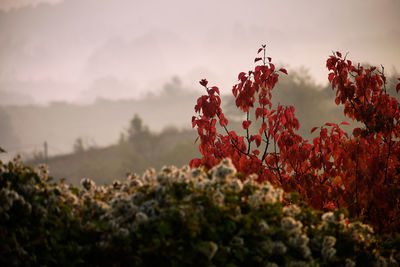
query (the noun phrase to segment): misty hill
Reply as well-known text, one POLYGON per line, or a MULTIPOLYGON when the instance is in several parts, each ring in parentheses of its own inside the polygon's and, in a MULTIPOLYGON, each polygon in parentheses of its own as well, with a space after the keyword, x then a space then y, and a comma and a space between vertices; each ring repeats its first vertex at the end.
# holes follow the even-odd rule
POLYGON ((10 154, 19 153, 29 154, 33 151, 43 151, 43 142, 48 142, 49 155, 68 153, 73 150, 73 144, 77 138, 82 138, 88 146, 99 147, 115 144, 123 131, 129 127, 128 123, 134 114, 138 114, 145 122, 152 131, 159 132, 167 126, 175 126, 179 128, 190 128, 194 104, 200 92, 181 87, 179 80, 176 78, 165 85, 161 93, 148 95, 141 99, 119 100, 115 101, 103 99, 98 99, 95 103, 88 105, 81 105, 62 102, 54 102, 47 106, 3 106, 1 112, 8 121, 7 126, 0 131, 12 131, 16 140, 1 143, 10 154))
POLYGON ((135 115, 131 121, 125 136, 123 134, 117 144, 101 148, 91 147, 86 147, 81 138, 77 139, 74 144, 74 153, 46 158, 42 153, 35 155, 34 159, 26 162, 33 166, 44 163, 49 167, 51 176, 57 179, 65 178, 67 183, 78 185, 81 179, 88 176, 99 184, 110 184, 115 179, 123 177, 128 173, 136 173, 140 174, 147 169, 153 167, 158 169, 165 165, 175 165, 180 166, 187 165, 192 158, 201 156, 194 141, 196 132, 190 129, 184 130, 180 130, 174 127, 168 127, 159 133, 151 132, 138 115, 135 115))

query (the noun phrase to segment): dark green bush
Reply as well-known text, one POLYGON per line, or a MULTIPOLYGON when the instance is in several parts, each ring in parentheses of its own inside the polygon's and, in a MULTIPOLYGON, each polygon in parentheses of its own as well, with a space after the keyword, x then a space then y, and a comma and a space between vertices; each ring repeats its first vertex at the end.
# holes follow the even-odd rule
POLYGON ((18 160, 5 164, 1 163, 0 176, 0 266, 51 266, 55 265, 68 266, 283 266, 398 266, 400 238, 390 238, 383 241, 375 234, 370 226, 345 218, 345 211, 327 212, 323 214, 311 209, 298 200, 296 195, 289 195, 267 183, 257 184, 255 175, 240 181, 230 160, 225 160, 208 172, 198 169, 165 167, 158 173, 151 169, 146 171, 141 177, 132 173, 123 183, 116 181, 110 186, 98 186, 90 179, 82 179, 82 188, 52 183, 44 166, 34 169, 22 165, 18 160))

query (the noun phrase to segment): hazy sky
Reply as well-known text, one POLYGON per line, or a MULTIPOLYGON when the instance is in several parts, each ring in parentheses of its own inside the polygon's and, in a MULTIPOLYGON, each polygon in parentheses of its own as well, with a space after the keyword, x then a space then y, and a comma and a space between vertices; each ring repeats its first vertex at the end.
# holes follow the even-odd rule
POLYGON ((179 76, 187 88, 199 88, 198 79, 207 78, 211 84, 220 86, 223 92, 230 92, 239 72, 249 70, 259 46, 266 42, 269 54, 278 65, 284 65, 290 70, 305 66, 318 83, 325 83, 327 79, 326 58, 334 51, 350 52, 348 57, 355 61, 383 64, 389 71, 394 67, 400 70, 400 55, 398 47, 400 42, 400 0, 341 0, 337 1, 313 0, 288 0, 284 1, 254 0, 204 0, 200 1, 182 0, 148 0, 144 1, 128 0, 0 0, 0 95, 3 103, 27 102, 44 103, 56 100, 87 102, 100 96, 110 98, 135 97, 160 90, 163 84, 174 76, 179 76))

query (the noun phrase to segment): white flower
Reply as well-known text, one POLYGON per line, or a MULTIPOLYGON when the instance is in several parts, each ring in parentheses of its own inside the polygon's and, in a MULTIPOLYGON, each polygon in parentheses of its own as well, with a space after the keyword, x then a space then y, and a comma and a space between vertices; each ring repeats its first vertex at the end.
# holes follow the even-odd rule
POLYGON ((95 187, 96 186, 94 181, 89 178, 83 178, 81 181, 81 185, 83 186, 85 190, 90 191, 94 189, 95 187))
POLYGON ((303 226, 301 222, 296 220, 292 217, 287 216, 283 218, 282 219, 281 224, 283 228, 289 232, 289 234, 300 234, 303 226))
POLYGON ((170 165, 171 166, 163 166, 161 169, 161 173, 162 173, 167 175, 175 172, 178 171, 178 168, 174 166, 170 165))
POLYGON ((331 261, 332 260, 336 253, 336 249, 332 247, 323 247, 321 251, 322 256, 324 260, 329 261, 331 261))
POLYGON ((141 192, 136 192, 132 194, 130 198, 133 203, 137 205, 141 203, 144 199, 145 198, 145 194, 141 192))
POLYGON ((103 213, 110 209, 110 206, 106 203, 102 201, 95 199, 92 204, 93 205, 93 209, 94 209, 96 213, 103 213))
POLYGON ((148 221, 148 217, 145 213, 141 212, 140 212, 136 213, 135 223, 136 221, 138 224, 142 224, 147 222, 148 221))
POLYGON ((260 187, 260 184, 257 182, 258 176, 257 174, 250 174, 252 175, 248 175, 243 183, 244 188, 256 187, 256 188, 260 187))
POLYGON ((191 170, 190 174, 193 179, 203 180, 204 179, 208 179, 207 176, 207 175, 203 170, 199 168, 196 168, 191 170))
POLYGON ((271 245, 271 254, 276 254, 281 255, 286 253, 287 249, 287 248, 284 243, 280 241, 275 241, 277 242, 272 242, 271 245))
POLYGON ((157 178, 156 177, 156 172, 154 168, 149 168, 143 173, 142 178, 142 182, 143 180, 145 184, 153 185, 152 184, 156 183, 157 178))
POLYGON ((157 215, 156 208, 158 206, 158 202, 155 200, 153 199, 145 201, 141 206, 140 204, 140 211, 144 212, 145 213, 150 217, 153 218, 157 215))
POLYGON ((43 182, 47 182, 49 178, 49 172, 50 174, 48 166, 44 164, 40 164, 39 166, 38 164, 36 171, 39 176, 43 182))
POLYGON ((296 215, 300 214, 301 211, 300 206, 299 208, 296 204, 292 204, 289 206, 284 206, 282 210, 284 215, 287 216, 295 217, 296 215))
POLYGON ((328 223, 332 223, 336 222, 336 220, 335 216, 333 212, 327 212, 323 214, 321 218, 324 222, 328 223))
POLYGON ((261 243, 261 248, 269 254, 272 255, 282 255, 286 253, 287 252, 287 248, 285 244, 281 241, 265 241, 261 243))
POLYGON ((199 189, 201 190, 206 188, 210 186, 211 184, 210 180, 206 179, 203 180, 195 183, 194 186, 195 189, 199 189))
POLYGON ((271 227, 263 220, 261 220, 258 226, 259 226, 259 228, 262 233, 271 234, 273 231, 271 227))
POLYGON ((332 236, 324 236, 323 242, 322 245, 324 248, 329 248, 334 247, 334 246, 336 242, 336 238, 332 236))
POLYGON ((5 212, 9 210, 12 206, 14 201, 17 199, 18 199, 18 193, 13 190, 8 190, 10 189, 3 188, 0 192, 0 201, 1 205, 0 206, 1 210, 0 211, 5 212))
POLYGON ((128 185, 131 187, 135 187, 139 188, 143 186, 143 183, 139 177, 136 177, 128 181, 128 185))
POLYGON ((24 195, 29 197, 30 196, 34 195, 37 191, 37 187, 33 186, 35 185, 29 184, 21 184, 19 187, 20 190, 24 195))
POLYGON ((75 206, 77 206, 79 203, 79 199, 76 195, 69 191, 63 194, 63 195, 65 203, 75 206))
POLYGON ((228 183, 224 188, 225 189, 230 190, 235 192, 239 192, 243 189, 243 185, 241 181, 238 179, 231 179, 228 183))
POLYGON ((103 186, 96 186, 94 190, 94 192, 96 195, 100 195, 102 196, 107 193, 107 192, 106 188, 102 185, 103 186))
POLYGON ((119 228, 117 232, 117 235, 121 236, 125 238, 129 236, 130 233, 128 229, 124 228, 119 228))
POLYGON ((269 182, 265 182, 260 188, 260 190, 256 190, 253 194, 248 197, 248 202, 250 206, 257 208, 259 205, 264 204, 273 204, 277 202, 278 201, 282 201, 283 195, 283 190, 279 188, 274 188, 269 182))
POLYGON ((232 177, 229 176, 233 176, 234 173, 236 173, 236 169, 233 164, 230 158, 225 158, 217 165, 210 170, 210 174, 211 174, 213 180, 224 182, 228 179, 232 177))
POLYGON ((300 250, 302 254, 303 258, 307 258, 311 256, 311 249, 307 246, 303 246, 299 248, 301 249, 300 250))
POLYGON ((209 242, 204 242, 200 244, 198 248, 201 253, 205 256, 206 256, 208 260, 211 260, 215 255, 218 249, 218 245, 215 243, 211 241, 209 242))
POLYGON ((261 195, 257 192, 249 196, 247 202, 248 200, 249 205, 255 208, 257 208, 260 204, 262 200, 261 197, 261 195))
POLYGON ((186 184, 190 183, 190 179, 186 176, 182 175, 177 178, 177 182, 182 184, 186 184))
POLYGON ((217 205, 220 206, 222 206, 224 203, 225 196, 224 195, 218 188, 213 194, 212 197, 213 202, 217 205))
POLYGON ((360 222, 353 222, 355 223, 350 223, 348 226, 347 231, 350 231, 351 237, 355 240, 360 243, 364 243, 364 242, 368 244, 372 241, 373 241, 373 235, 374 231, 372 227, 368 225, 364 224, 360 222))
POLYGON ((121 189, 122 185, 120 181, 118 180, 114 180, 112 183, 113 188, 117 190, 121 189))
POLYGON ((304 234, 300 234, 302 235, 296 235, 289 238, 289 244, 294 247, 299 248, 303 247, 308 245, 309 241, 309 238, 304 234))
POLYGON ((356 263, 350 259, 347 258, 345 261, 346 263, 345 262, 345 267, 355 267, 356 265, 356 263))

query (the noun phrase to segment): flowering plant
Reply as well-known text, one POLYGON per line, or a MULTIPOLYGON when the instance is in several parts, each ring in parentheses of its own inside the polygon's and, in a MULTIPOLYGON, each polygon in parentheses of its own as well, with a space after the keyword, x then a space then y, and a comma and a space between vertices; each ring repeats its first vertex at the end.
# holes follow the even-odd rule
POLYGON ((397 264, 400 258, 397 248, 400 240, 387 240, 384 244, 369 225, 347 219, 341 211, 321 213, 296 200, 296 195, 285 194, 282 189, 272 186, 269 182, 259 183, 255 175, 244 176, 242 181, 237 178, 238 172, 228 157, 208 171, 186 166, 180 169, 173 166, 166 166, 159 172, 149 168, 142 176, 131 174, 123 182, 117 181, 107 186, 98 186, 89 178, 82 179, 82 188, 77 188, 60 183, 50 183, 47 170, 44 166, 36 170, 23 165, 18 161, 0 165, 0 262, 1 266, 71 265, 100 266, 191 266, 195 263, 199 266, 245 266, 294 266, 324 265, 371 266, 375 264, 397 264), (282 200, 291 198, 292 205, 283 204, 282 200))
MULTIPOLYGON (((340 128, 348 122, 334 123, 326 123, 322 126, 311 128, 311 134, 319 129, 319 135, 309 142, 296 133, 300 126, 299 122, 294 113, 294 106, 273 105, 271 93, 278 81, 280 73, 288 74, 285 68, 277 69, 270 58, 266 56, 266 47, 264 44, 257 52, 263 53, 263 57, 257 57, 253 62, 262 62, 248 73, 242 72, 238 74, 238 82, 232 90, 237 108, 243 112, 245 118, 242 123, 243 136, 228 130, 228 120, 222 111, 219 87, 209 87, 206 79, 199 81, 208 94, 199 97, 194 110, 200 115, 192 117, 192 126, 196 127, 200 141, 199 150, 204 157, 190 160, 190 166, 195 167, 203 166, 208 169, 212 168, 224 158, 229 157, 239 172, 247 175, 257 173, 259 182, 268 181, 273 185, 280 186, 286 191, 299 193, 312 207, 322 210, 332 210, 338 208, 347 208, 351 216, 362 218, 373 225, 376 230, 383 234, 395 233, 400 226, 400 105, 397 100, 386 93, 386 78, 382 70, 375 68, 356 67, 338 51, 327 60, 327 67, 330 72, 328 78, 333 90, 336 90, 336 105, 343 104, 345 116, 363 125, 354 129, 351 136, 340 128), (255 115, 256 124, 249 120, 251 114, 255 115), (221 125, 223 133, 217 133, 217 124, 221 125)), ((400 82, 395 89, 400 91, 400 82)))

